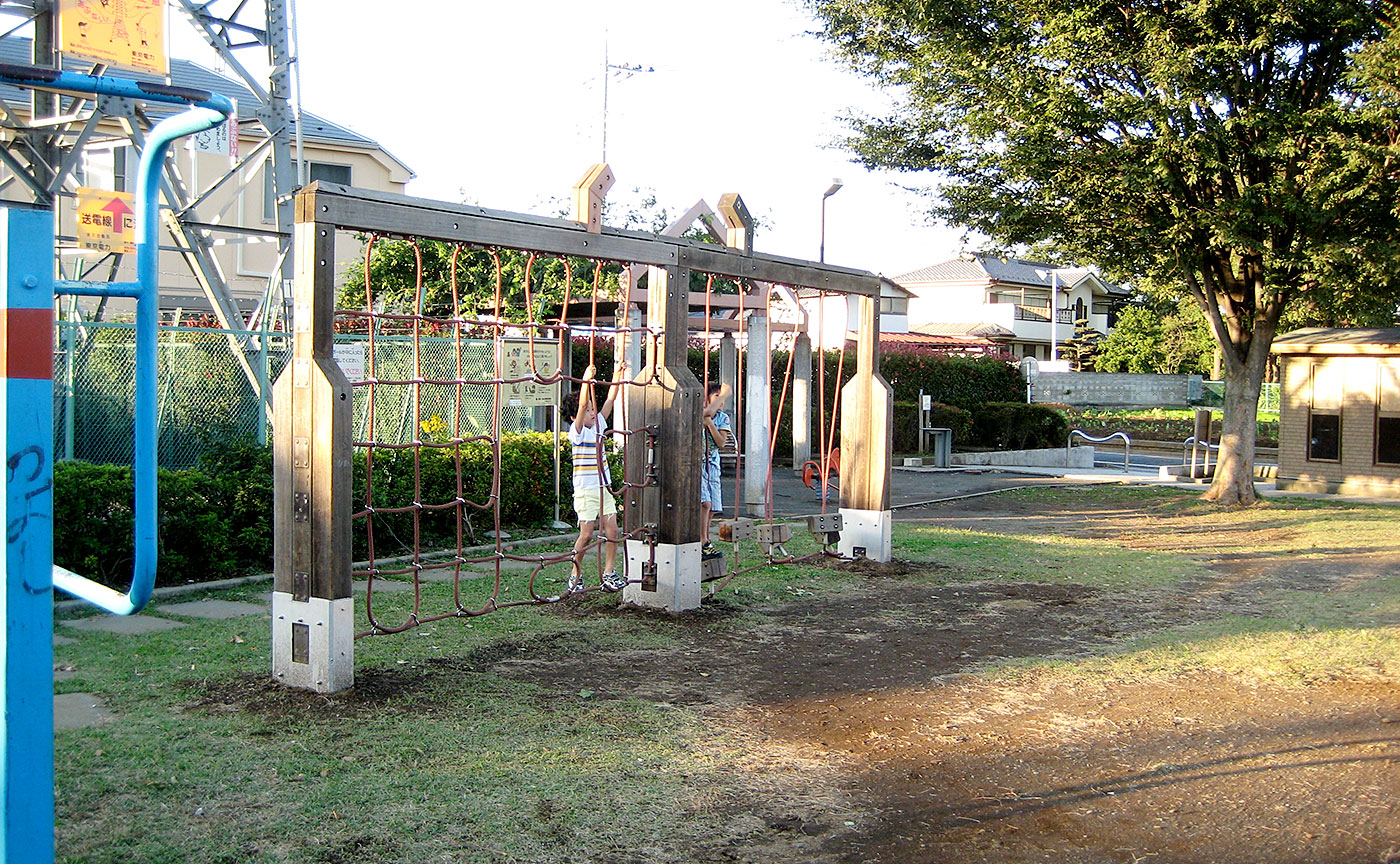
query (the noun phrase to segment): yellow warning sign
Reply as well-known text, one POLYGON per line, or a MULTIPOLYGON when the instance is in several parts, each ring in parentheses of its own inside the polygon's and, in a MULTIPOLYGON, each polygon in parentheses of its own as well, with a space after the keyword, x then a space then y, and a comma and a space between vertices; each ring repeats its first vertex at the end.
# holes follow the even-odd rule
POLYGON ((58 0, 60 49, 63 54, 144 71, 163 76, 168 74, 168 59, 165 40, 166 22, 166 0, 58 0))
POLYGON ((135 232, 134 196, 129 193, 80 187, 78 191, 77 234, 79 247, 107 252, 132 253, 136 251, 135 232))

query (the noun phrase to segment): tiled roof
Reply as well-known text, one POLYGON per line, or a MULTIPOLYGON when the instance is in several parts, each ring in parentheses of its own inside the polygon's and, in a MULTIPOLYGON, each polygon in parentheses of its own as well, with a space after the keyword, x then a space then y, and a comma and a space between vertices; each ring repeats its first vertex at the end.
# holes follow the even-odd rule
MULTIPOLYGON (((999 343, 989 339, 974 336, 934 335, 915 333, 887 333, 881 332, 880 337, 881 344, 905 345, 925 347, 948 347, 971 348, 999 347, 999 343)), ((848 330, 847 338, 853 341, 857 339, 857 333, 848 330)))
POLYGON ((1094 276, 1107 288, 1110 294, 1128 294, 1127 289, 1103 279, 1093 267, 1056 267, 1046 262, 986 255, 974 255, 954 259, 922 268, 896 277, 894 281, 903 285, 937 282, 961 282, 986 280, 1021 285, 1048 287, 1052 280, 1052 274, 1056 274, 1061 285, 1074 285, 1089 276, 1094 276))
POLYGON ((937 264, 928 266, 894 277, 894 281, 902 285, 934 281, 955 281, 974 280, 987 278, 988 272, 981 267, 979 259, 956 258, 937 264))
POLYGON ((1386 328, 1302 328, 1276 337, 1271 348, 1274 353, 1287 354, 1400 354, 1400 327, 1386 328))
POLYGON ((1009 338, 1015 335, 1011 330, 994 323, 977 322, 971 323, 935 323, 921 324, 912 328, 914 332, 925 335, 942 336, 973 336, 993 338, 1009 338))

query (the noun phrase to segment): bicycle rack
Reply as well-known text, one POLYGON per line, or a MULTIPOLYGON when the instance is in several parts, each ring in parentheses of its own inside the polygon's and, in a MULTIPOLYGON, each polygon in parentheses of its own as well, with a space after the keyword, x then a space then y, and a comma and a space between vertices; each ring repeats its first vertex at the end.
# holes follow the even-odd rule
POLYGON ((1131 448, 1131 442, 1129 436, 1122 432, 1116 432, 1104 437, 1097 437, 1091 436, 1079 429, 1073 429, 1069 434, 1066 446, 1067 466, 1075 435, 1091 443, 1104 443, 1120 438, 1124 443, 1124 457, 1123 470, 1126 474, 1129 470, 1131 448))
POLYGON ((1187 451, 1190 451, 1190 477, 1206 476, 1211 471, 1210 458, 1211 451, 1219 451, 1219 445, 1213 444, 1208 440, 1200 441, 1194 435, 1183 440, 1182 464, 1187 466, 1187 451), (1200 476, 1196 472, 1198 448, 1204 451, 1204 456, 1200 476))

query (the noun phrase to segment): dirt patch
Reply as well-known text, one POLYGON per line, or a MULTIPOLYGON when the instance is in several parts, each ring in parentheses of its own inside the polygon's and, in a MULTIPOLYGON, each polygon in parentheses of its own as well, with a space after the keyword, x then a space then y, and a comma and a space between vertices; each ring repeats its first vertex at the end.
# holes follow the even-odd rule
MULTIPOLYGON (((724 831, 686 839, 687 860, 702 862, 793 862, 907 864, 982 862, 1303 862, 1388 864, 1400 858, 1400 682, 1340 680, 1298 686, 1258 683, 1212 671, 1111 685, 1080 676, 1072 687, 1036 675, 994 684, 967 673, 1001 659, 1081 656, 1164 626, 1227 616, 1265 614, 1271 589, 1331 591, 1353 580, 1400 576, 1400 551, 1361 555, 1341 549, 1305 561, 1286 552, 1211 556, 1203 542, 1203 521, 1125 505, 1046 514, 1038 504, 988 498, 901 513, 900 519, 1003 533, 1062 534, 1151 550, 1196 553, 1205 566, 1199 578, 1151 597, 1104 592, 1073 584, 934 584, 924 566, 904 561, 837 565, 865 576, 843 595, 784 598, 751 617, 719 595, 698 613, 675 620, 677 640, 669 651, 600 651, 574 632, 494 643, 472 654, 359 673, 354 691, 331 698, 281 689, 261 676, 223 682, 193 694, 199 710, 246 710, 265 714, 271 727, 289 717, 425 710, 437 682, 461 672, 489 671, 542 685, 541 710, 549 710, 549 695, 589 690, 596 699, 633 697, 697 710, 750 754, 736 792, 712 804, 724 831)), ((393 851, 359 838, 319 860, 393 860, 393 851)), ((641 611, 574 602, 555 607, 560 616, 651 615, 641 611)), ((613 849, 594 860, 635 864, 676 858, 635 849, 613 849)), ((1261 550, 1286 545, 1288 525, 1251 529, 1261 550)))
MULTIPOLYGON (((1400 861, 1400 685, 1390 681, 1338 681, 1298 687, 1252 683, 1214 672, 1110 687, 1020 682, 992 685, 964 674, 991 660, 1083 654, 1130 633, 1223 614, 1253 614, 1268 587, 1310 580, 1323 590, 1359 567, 1371 575, 1400 573, 1400 555, 1301 568, 1288 555, 1212 559, 1210 573, 1172 596, 1136 599, 1065 584, 929 584, 915 564, 844 564, 869 576, 852 593, 773 605, 759 627, 723 627, 724 613, 686 629, 674 651, 582 657, 520 651, 495 660, 495 671, 548 686, 693 706, 742 737, 755 753, 784 754, 773 777, 801 762, 818 767, 830 799, 795 794, 778 779, 734 807, 735 831, 696 844, 696 861, 899 862, 1385 862, 1400 861)), ((1192 543, 1160 522, 1160 515, 1125 508, 1054 514, 988 501, 941 514, 925 509, 903 517, 954 526, 976 517, 979 530, 1067 534, 1151 548, 1192 543)))

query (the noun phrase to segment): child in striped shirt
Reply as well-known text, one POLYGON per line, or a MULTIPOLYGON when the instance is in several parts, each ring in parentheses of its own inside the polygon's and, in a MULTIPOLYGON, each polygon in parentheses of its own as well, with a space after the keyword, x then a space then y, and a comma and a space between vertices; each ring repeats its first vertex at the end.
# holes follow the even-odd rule
POLYGON ((627 370, 626 361, 618 363, 611 387, 604 403, 598 407, 594 401, 593 386, 596 369, 592 364, 585 371, 580 389, 567 395, 561 406, 562 415, 571 420, 567 431, 572 450, 574 507, 579 519, 580 531, 573 547, 572 569, 566 586, 569 594, 584 590, 585 585, 579 565, 579 556, 592 540, 595 525, 601 522, 606 541, 604 547, 605 571, 601 578, 604 591, 621 591, 627 581, 615 571, 618 535, 616 501, 610 490, 611 478, 604 445, 607 422, 627 370))

